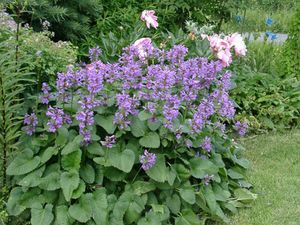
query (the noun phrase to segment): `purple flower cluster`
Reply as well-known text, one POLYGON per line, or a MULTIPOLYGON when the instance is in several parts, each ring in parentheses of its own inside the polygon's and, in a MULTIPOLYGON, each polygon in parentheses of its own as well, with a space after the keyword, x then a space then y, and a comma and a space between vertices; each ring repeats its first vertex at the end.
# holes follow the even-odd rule
POLYGON ((234 126, 235 130, 237 131, 240 136, 244 136, 246 133, 249 126, 248 125, 246 122, 241 123, 240 121, 237 121, 234 126))
POLYGON ((140 156, 140 162, 142 165, 143 170, 146 171, 153 167, 155 165, 156 161, 156 155, 153 153, 151 153, 146 150, 145 149, 143 155, 140 156))
POLYGON ((101 53, 102 53, 101 49, 97 46, 95 48, 91 48, 89 51, 89 57, 91 61, 96 61, 101 53))
POLYGON ((213 180, 214 176, 215 175, 210 175, 206 174, 203 179, 203 182, 205 186, 208 186, 211 181, 213 180))
MULTIPOLYGON (((130 125, 131 117, 136 116, 144 110, 152 114, 151 121, 157 121, 161 123, 179 140, 186 140, 186 135, 196 135, 212 123, 215 114, 221 120, 232 119, 235 113, 234 104, 229 97, 229 92, 231 85, 229 72, 222 72, 223 67, 221 61, 210 61, 206 58, 199 57, 187 59, 188 49, 182 45, 176 45, 168 51, 158 49, 148 42, 141 46, 136 44, 125 48, 118 62, 112 64, 100 62, 97 58, 101 52, 99 48, 90 49, 92 62, 77 69, 72 66, 68 67, 67 72, 58 74, 56 86, 58 90, 56 94, 58 101, 72 105, 78 104, 80 106, 75 117, 79 124, 79 129, 86 143, 90 143, 94 120, 94 112, 98 106, 108 106, 109 99, 114 110, 114 123, 121 129, 125 129, 130 125), (181 131, 177 126, 183 126, 186 121, 190 121, 190 130, 181 131), (174 125, 180 121, 181 124, 174 125), (179 119, 184 118, 185 122, 179 119)), ((51 119, 49 126, 52 133, 62 125, 64 116, 62 109, 56 109, 57 113, 51 113, 51 107, 48 114, 51 119)), ((43 103, 49 103, 50 95, 50 88, 45 84, 43 88, 43 103)))
POLYGON ((106 147, 108 148, 112 148, 114 146, 112 145, 116 143, 116 136, 114 135, 111 136, 107 136, 105 137, 105 141, 101 141, 101 144, 106 147))
POLYGON ((35 131, 36 129, 37 123, 38 125, 38 120, 36 114, 34 113, 29 114, 31 115, 27 114, 25 115, 24 120, 24 124, 27 125, 23 128, 26 133, 31 136, 35 131))
POLYGON ((51 93, 50 92, 51 90, 48 84, 47 83, 43 83, 42 86, 42 93, 40 97, 40 100, 42 104, 46 104, 47 105, 52 97, 53 97, 51 93))
POLYGON ((47 123, 48 127, 49 127, 48 130, 50 132, 54 132, 61 127, 62 127, 63 124, 71 124, 72 122, 70 115, 64 113, 64 112, 62 109, 50 106, 49 107, 47 113, 46 111, 46 116, 51 118, 50 119, 47 123))
POLYGON ((201 146, 205 151, 210 152, 211 152, 212 149, 211 138, 210 138, 206 136, 203 141, 201 145, 201 146))

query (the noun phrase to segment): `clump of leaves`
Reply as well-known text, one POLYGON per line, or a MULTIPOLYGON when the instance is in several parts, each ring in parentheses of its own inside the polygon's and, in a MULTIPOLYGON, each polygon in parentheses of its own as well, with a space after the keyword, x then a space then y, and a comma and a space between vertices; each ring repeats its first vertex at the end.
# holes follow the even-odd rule
POLYGON ((167 50, 157 49, 149 43, 141 46, 132 45, 126 48, 117 63, 105 63, 97 59, 101 52, 99 48, 90 49, 91 63, 79 68, 69 67, 66 73, 58 74, 56 92, 50 94, 48 86, 41 96, 46 99, 47 109, 38 114, 38 125, 34 134, 22 134, 22 152, 12 161, 7 170, 7 174, 13 177, 15 185, 10 194, 7 205, 9 215, 18 216, 30 213, 31 225, 70 224, 112 224, 116 225, 129 224, 147 225, 154 224, 201 224, 208 220, 229 222, 226 212, 236 212, 239 207, 249 204, 256 196, 247 189, 252 186, 244 180, 244 172, 249 166, 249 162, 241 157, 242 147, 235 142, 226 134, 223 122, 232 121, 234 113, 233 103, 229 97, 230 73, 224 71, 220 62, 198 57, 187 59, 188 48, 178 44, 167 50))

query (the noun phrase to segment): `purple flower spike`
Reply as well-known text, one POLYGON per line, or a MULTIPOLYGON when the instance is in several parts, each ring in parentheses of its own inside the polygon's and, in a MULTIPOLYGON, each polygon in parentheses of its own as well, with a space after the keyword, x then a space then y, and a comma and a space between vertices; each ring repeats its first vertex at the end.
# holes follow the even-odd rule
POLYGON ((35 131, 36 127, 38 123, 37 116, 36 117, 35 113, 31 113, 30 115, 28 114, 25 115, 24 120, 24 124, 28 126, 26 126, 24 127, 24 131, 29 135, 31 136, 35 131))
POLYGON ((211 140, 210 138, 206 136, 204 139, 204 140, 201 145, 202 148, 208 152, 211 152, 212 149, 211 140))
POLYGON ((114 146, 112 145, 116 143, 116 136, 114 135, 111 136, 107 136, 105 137, 105 141, 101 141, 101 144, 106 147, 108 148, 112 148, 114 146))
POLYGON ((142 165, 143 170, 146 171, 153 167, 156 162, 156 155, 153 153, 151 153, 146 150, 145 150, 143 155, 140 156, 140 162, 142 165))
POLYGON ((236 122, 234 127, 237 132, 238 132, 240 136, 244 136, 246 133, 249 126, 248 125, 246 122, 242 123, 239 121, 236 122))
POLYGON ((208 186, 211 181, 213 180, 214 176, 215 175, 211 175, 211 176, 207 174, 207 175, 204 176, 203 181, 204 185, 208 186))

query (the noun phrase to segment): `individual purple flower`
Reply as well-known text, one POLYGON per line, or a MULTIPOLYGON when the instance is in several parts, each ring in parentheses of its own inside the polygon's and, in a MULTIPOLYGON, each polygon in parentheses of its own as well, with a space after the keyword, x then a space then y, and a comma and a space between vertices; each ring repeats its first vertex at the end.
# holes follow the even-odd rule
POLYGON ((31 136, 35 132, 37 124, 38 124, 38 120, 36 115, 35 113, 31 113, 29 116, 29 114, 25 114, 24 120, 24 124, 27 125, 23 128, 26 133, 31 136))
POLYGON ((54 107, 54 109, 51 105, 46 113, 47 118, 48 117, 50 117, 50 119, 47 124, 49 126, 48 130, 50 131, 48 132, 54 132, 64 124, 65 120, 65 115, 62 109, 61 109, 54 107))
POLYGON ((153 167, 155 165, 156 161, 156 155, 153 153, 151 153, 146 150, 144 150, 144 154, 140 156, 140 162, 142 165, 143 170, 146 171, 153 167))
POLYGON ((42 85, 42 93, 40 97, 40 102, 41 100, 42 104, 46 104, 47 105, 52 97, 53 97, 51 93, 50 92, 51 90, 48 84, 44 82, 42 85))
POLYGON ((211 181, 213 180, 214 176, 215 175, 210 175, 206 174, 203 179, 203 182, 205 186, 208 186, 211 181))
POLYGON ((201 145, 201 146, 205 151, 210 152, 211 152, 212 149, 211 138, 210 138, 206 136, 203 141, 201 145))
POLYGON ((94 115, 93 111, 89 111, 88 110, 84 111, 80 111, 78 113, 77 111, 76 118, 79 123, 79 130, 80 134, 84 137, 84 141, 85 143, 89 143, 91 140, 91 127, 94 123, 94 115))
POLYGON ((111 136, 107 136, 105 137, 105 141, 101 141, 101 144, 106 147, 108 148, 112 148, 114 146, 112 145, 116 143, 116 136, 114 135, 111 136))
POLYGON ((89 51, 89 57, 91 61, 95 61, 98 60, 99 55, 103 52, 101 50, 97 45, 95 48, 91 48, 89 51))
POLYGON ((226 133, 225 132, 226 125, 222 123, 219 121, 218 121, 214 124, 216 128, 219 128, 222 133, 226 133))
POLYGON ((240 136, 244 136, 246 133, 249 126, 248 126, 247 122, 240 123, 242 122, 238 121, 237 121, 234 126, 235 130, 239 133, 240 136))

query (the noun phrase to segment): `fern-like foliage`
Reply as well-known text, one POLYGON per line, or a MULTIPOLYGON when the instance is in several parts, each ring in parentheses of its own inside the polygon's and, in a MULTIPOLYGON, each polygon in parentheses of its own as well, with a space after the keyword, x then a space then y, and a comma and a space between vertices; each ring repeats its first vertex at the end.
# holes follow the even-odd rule
POLYGON ((20 128, 23 118, 20 114, 21 110, 23 106, 23 99, 22 97, 25 86, 32 81, 27 77, 31 74, 27 72, 26 65, 27 64, 26 59, 22 57, 22 56, 18 58, 18 62, 15 61, 15 49, 12 47, 14 43, 10 41, 5 41, 0 44, 0 140, 2 175, 2 186, 6 186, 6 176, 5 172, 6 170, 7 162, 11 153, 18 148, 18 138, 20 134, 20 128))

